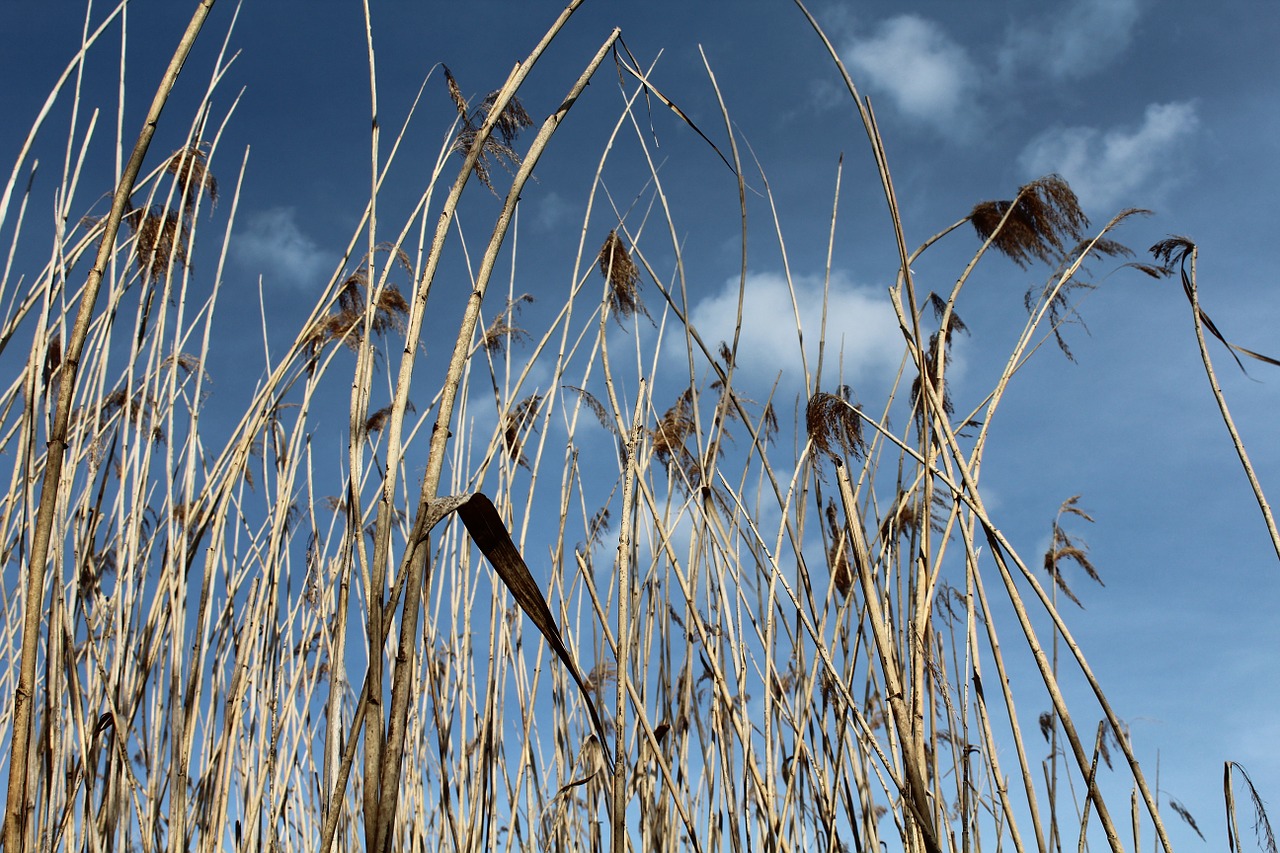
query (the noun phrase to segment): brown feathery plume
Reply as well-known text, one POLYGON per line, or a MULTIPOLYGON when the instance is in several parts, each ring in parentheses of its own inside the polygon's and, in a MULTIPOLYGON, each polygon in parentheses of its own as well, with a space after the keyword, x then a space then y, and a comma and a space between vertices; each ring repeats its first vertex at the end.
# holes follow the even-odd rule
POLYGON ((692 416, 692 388, 687 388, 680 396, 674 405, 667 410, 651 432, 654 453, 665 464, 681 463, 684 457, 689 455, 684 443, 695 430, 696 426, 692 416))
POLYGON ((361 315, 342 310, 320 317, 304 334, 306 349, 310 358, 314 359, 325 344, 336 340, 341 341, 349 348, 354 350, 358 348, 359 343, 361 315))
POLYGON ((896 497, 893 509, 882 521, 879 530, 879 537, 881 541, 886 542, 914 532, 919 526, 920 520, 916 508, 916 502, 911 499, 910 494, 900 491, 896 497))
POLYGON ((382 290, 377 299, 373 328, 374 333, 380 335, 392 329, 404 334, 406 329, 410 306, 405 297, 397 287, 389 285, 382 290))
POLYGON ((630 318, 638 311, 650 317, 639 297, 639 288, 641 281, 640 271, 615 230, 611 230, 605 240, 598 255, 598 263, 602 274, 608 284, 608 307, 621 326, 620 318, 630 318))
POLYGON ((529 469, 529 464, 522 450, 523 441, 522 434, 526 429, 537 430, 535 416, 542 399, 541 395, 533 394, 520 401, 503 416, 503 441, 508 456, 516 461, 519 466, 529 469))
POLYGON ((734 356, 727 342, 721 341, 718 347, 718 354, 726 369, 734 367, 734 356))
POLYGON ((604 534, 608 532, 611 526, 611 515, 607 506, 602 506, 589 520, 586 531, 586 541, 577 543, 574 551, 583 558, 590 565, 591 552, 594 547, 600 544, 604 534))
MULTIPOLYGON (((1036 301, 1043 298, 1048 299, 1050 325, 1058 347, 1069 360, 1074 363, 1075 359, 1062 333, 1064 325, 1071 324, 1079 325, 1087 334, 1088 328, 1082 317, 1072 303, 1073 295, 1078 290, 1093 290, 1097 285, 1083 278, 1081 273, 1088 274, 1088 269, 1082 264, 1074 276, 1059 287, 1058 282, 1078 256, 1085 254, 1096 257, 1130 257, 1134 253, 1126 246, 1112 239, 1102 238, 1093 241, 1083 240, 1063 256, 1062 260, 1042 288, 1030 287, 1024 295, 1024 305, 1029 314, 1035 311, 1036 301)), ((1144 214, 1149 212, 1131 208, 1119 214, 1117 219, 1136 214, 1144 214)))
POLYGON ((174 176, 182 198, 182 207, 184 216, 189 218, 201 192, 206 192, 211 200, 216 204, 218 193, 216 177, 207 169, 207 157, 204 150, 206 143, 197 143, 173 153, 166 166, 166 171, 174 176))
MULTIPOLYGON (((925 372, 934 379, 942 402, 943 412, 948 416, 954 414, 954 406, 950 397, 949 388, 939 370, 939 349, 944 359, 943 364, 945 369, 945 357, 949 355, 954 332, 969 333, 968 327, 954 310, 948 313, 946 301, 932 291, 926 301, 942 325, 931 337, 925 360, 925 372)), ((917 375, 911 387, 911 398, 916 418, 923 418, 924 408, 921 398, 921 377, 917 375)))
POLYGON ((157 419, 157 407, 154 398, 140 390, 136 392, 132 398, 128 397, 123 389, 116 389, 101 400, 97 407, 101 422, 105 427, 118 415, 121 422, 136 422, 140 424, 145 417, 152 422, 149 431, 150 441, 163 444, 167 439, 164 430, 153 422, 157 419))
MULTIPOLYGON (((509 150, 523 129, 532 126, 533 121, 518 98, 513 97, 504 110, 500 113, 494 129, 501 139, 504 146, 509 150)), ((477 112, 477 116, 487 116, 497 100, 498 91, 490 92, 482 102, 477 112)))
MULTIPOLYGON (((361 263, 344 281, 338 290, 336 310, 316 321, 304 336, 309 357, 313 360, 324 345, 332 341, 340 341, 353 351, 358 350, 364 336, 364 315, 369 285, 369 267, 370 257, 367 253, 361 263)), ((410 306, 402 292, 395 285, 386 285, 377 296, 370 328, 374 336, 382 336, 392 329, 402 333, 406 330, 410 306)), ((412 265, 406 253, 400 249, 393 250, 392 244, 380 243, 374 251, 392 252, 392 261, 413 275, 412 265)))
POLYGON ((1248 788, 1254 812, 1255 822, 1254 826, 1256 841, 1265 853, 1277 853, 1277 842, 1266 811, 1265 804, 1245 768, 1237 762, 1227 761, 1224 768, 1224 793, 1226 798, 1229 847, 1232 853, 1242 853, 1242 847, 1239 841, 1237 829, 1238 819, 1236 814, 1233 779, 1233 771, 1240 774, 1248 788))
POLYGON ((1053 712, 1041 712, 1038 718, 1038 724, 1039 730, 1042 736, 1047 743, 1051 742, 1055 721, 1055 717, 1053 712))
MULTIPOLYGON (((512 146, 523 129, 532 126, 533 121, 518 99, 513 96, 498 117, 493 132, 485 141, 472 171, 480 182, 492 192, 496 192, 491 182, 489 166, 494 159, 509 172, 521 163, 521 158, 512 146)), ((475 110, 470 110, 456 80, 446 66, 445 77, 450 96, 459 113, 461 126, 452 146, 453 150, 465 156, 474 144, 480 129, 497 99, 498 91, 491 92, 475 110)))
POLYGON ((847 599, 853 589, 854 577, 850 557, 850 543, 843 527, 839 522, 835 499, 828 498, 825 514, 830 540, 827 551, 828 563, 831 571, 833 584, 843 597, 847 599))
POLYGON ((594 415, 601 425, 615 435, 620 436, 618 426, 610 416, 602 403, 593 395, 584 389, 570 385, 563 385, 562 388, 576 393, 582 401, 594 415))
POLYGON ((984 201, 976 205, 970 213, 970 219, 981 240, 991 240, 991 245, 1023 268, 1029 266, 1033 258, 1047 263, 1064 253, 1066 245, 1081 240, 1089 221, 1079 206, 1078 199, 1065 180, 1057 175, 1049 175, 1021 187, 1015 200, 984 201), (1007 212, 1009 218, 1000 226, 1007 212))
POLYGON ((1196 244, 1186 236, 1172 235, 1171 236, 1154 244, 1149 251, 1161 265, 1166 274, 1171 273, 1174 267, 1183 264, 1196 248, 1196 244))
POLYGON ((611 515, 607 506, 600 508, 593 516, 588 526, 588 543, 592 545, 598 544, 601 538, 611 528, 611 515))
MULTIPOLYGON (((1162 269, 1165 275, 1172 274, 1175 264, 1179 269, 1185 295, 1194 305, 1197 301, 1193 295, 1193 285, 1186 269, 1186 262, 1196 250, 1196 245, 1186 237, 1173 236, 1154 245, 1149 250, 1155 258, 1163 264, 1162 269)), ((1275 366, 1280 366, 1280 360, 1229 342, 1202 308, 1199 311, 1199 318, 1205 329, 1227 347, 1242 372, 1247 373, 1238 353, 1275 366)))
POLYGON ((779 431, 779 424, 774 407, 771 402, 765 405, 762 416, 760 435, 765 442, 772 443, 779 431))
POLYGON ((841 385, 837 393, 815 392, 806 405, 806 428, 808 436, 818 451, 835 456, 837 448, 844 455, 860 459, 866 448, 862 436, 861 407, 850 404, 851 391, 847 385, 841 385))
POLYGON ((481 346, 491 353, 500 353, 508 340, 528 340, 531 336, 523 329, 514 324, 522 304, 534 302, 534 297, 526 293, 508 301, 506 306, 493 320, 483 333, 481 340, 481 346))
MULTIPOLYGON (((930 343, 925 359, 924 373, 931 377, 931 382, 938 391, 941 399, 944 414, 948 416, 954 414, 954 405, 951 399, 948 386, 944 377, 938 375, 938 362, 940 333, 934 333, 930 338, 930 343)), ((917 421, 923 421, 925 409, 924 401, 921 394, 922 386, 921 382, 922 376, 918 374, 913 381, 910 394, 914 415, 917 421)))
POLYGON ((203 370, 202 360, 196 355, 184 352, 167 357, 161 364, 162 368, 167 368, 171 366, 177 366, 184 374, 189 375, 199 372, 207 383, 212 381, 207 372, 203 370))
MULTIPOLYGON (((367 432, 372 433, 380 431, 385 425, 391 414, 393 407, 390 404, 378 410, 368 417, 365 424, 365 428, 367 432)), ((411 401, 407 401, 406 412, 415 412, 416 410, 411 401)))
POLYGON ((361 313, 364 307, 364 292, 368 284, 367 269, 362 265, 344 280, 338 291, 338 304, 340 311, 355 314, 361 313))
POLYGON ((1180 803, 1171 797, 1169 797, 1169 804, 1171 809, 1205 842, 1205 837, 1198 827, 1194 818, 1188 810, 1180 803))
MULTIPOLYGON (((893 508, 883 520, 878 529, 878 537, 883 542, 910 535, 918 531, 924 519, 924 514, 918 498, 913 498, 913 493, 898 491, 893 508)), ((932 504, 928 517, 929 526, 934 532, 943 533, 946 529, 946 520, 951 510, 951 503, 946 493, 936 489, 932 496, 932 504)))
POLYGON ((469 105, 462 93, 456 79, 452 74, 450 69, 446 65, 442 65, 443 70, 449 94, 460 116, 465 119, 469 111, 469 105))
POLYGON ((585 676, 585 688, 590 693, 596 693, 616 680, 617 673, 615 664, 607 660, 599 663, 585 676))
POLYGON ((1087 548, 1083 540, 1069 535, 1061 526, 1061 516, 1066 515, 1075 515, 1092 524, 1093 518, 1078 506, 1080 496, 1076 495, 1066 500, 1060 507, 1052 526, 1052 541, 1044 556, 1044 567, 1058 588, 1072 601, 1083 609, 1083 605, 1068 585, 1062 573, 1062 565, 1070 560, 1083 569, 1087 576, 1102 586, 1106 586, 1088 557, 1087 548))
POLYGON ((928 296, 927 302, 935 317, 940 323, 946 318, 946 328, 940 328, 947 340, 949 347, 951 335, 955 332, 962 332, 968 334, 969 330, 966 324, 962 321, 957 313, 953 309, 948 315, 946 300, 936 293, 931 291, 928 296))
POLYGON ((185 266, 188 256, 189 229, 186 219, 177 213, 156 206, 148 210, 136 208, 125 215, 125 221, 135 236, 135 260, 144 280, 151 281, 167 269, 171 257, 185 266))
MULTIPOLYGON (((711 483, 706 482, 704 463, 698 456, 697 451, 686 446, 687 439, 697 432, 694 417, 694 388, 691 386, 681 393, 675 404, 664 413, 653 430, 649 431, 655 455, 665 464, 678 470, 681 476, 676 479, 680 487, 689 491, 700 490, 715 499, 722 509, 728 509, 730 504, 727 497, 711 483)), ((707 460, 706 465, 711 466, 711 461, 707 460)))

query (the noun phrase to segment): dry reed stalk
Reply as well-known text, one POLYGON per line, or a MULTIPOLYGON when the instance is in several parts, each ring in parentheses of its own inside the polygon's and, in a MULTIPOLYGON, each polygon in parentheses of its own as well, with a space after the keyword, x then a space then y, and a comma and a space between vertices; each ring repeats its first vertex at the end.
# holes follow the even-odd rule
MULTIPOLYGON (((603 840, 601 802, 641 812, 633 833, 615 816, 611 839, 658 850, 761 844, 787 849, 836 849, 841 840, 922 850, 929 821, 948 851, 1025 845, 1013 816, 1031 812, 1039 848, 1058 838, 1058 784, 1047 791, 1051 836, 1043 835, 1017 720, 992 613, 982 589, 976 534, 1025 571, 975 496, 983 445, 958 435, 943 382, 958 293, 917 300, 905 273, 896 289, 907 354, 879 419, 852 409, 852 393, 822 391, 822 355, 803 393, 814 409, 810 446, 787 460, 770 442, 775 389, 760 407, 738 389, 735 346, 707 347, 688 318, 677 221, 654 167, 650 211, 662 206, 676 270, 665 282, 652 272, 670 260, 641 239, 646 223, 615 207, 613 237, 667 301, 656 335, 671 317, 684 325, 688 375, 672 379, 666 416, 642 403, 623 419, 617 390, 659 372, 658 342, 650 364, 636 323, 634 355, 605 339, 601 314, 575 322, 574 303, 601 254, 580 250, 568 297, 524 366, 511 353, 465 365, 457 382, 446 492, 471 494, 496 458, 495 515, 515 553, 549 553, 538 596, 554 629, 530 643, 521 614, 478 567, 461 527, 426 538, 442 498, 406 517, 396 506, 427 417, 408 423, 407 377, 387 376, 385 406, 370 368, 385 337, 408 332, 432 282, 419 273, 405 313, 391 282, 408 230, 426 209, 422 201, 384 258, 378 195, 389 168, 373 145, 371 199, 348 255, 307 322, 251 400, 237 429, 208 466, 194 424, 209 342, 204 308, 187 324, 187 270, 157 268, 154 322, 119 382, 91 355, 83 371, 95 389, 74 421, 68 459, 93 474, 91 485, 64 498, 67 519, 94 519, 73 532, 77 582, 53 600, 51 624, 73 624, 49 649, 75 662, 38 700, 67 726, 40 741, 55 767, 92 754, 80 799, 40 806, 38 835, 80 849, 164 836, 170 767, 190 773, 187 819, 193 848, 235 844, 314 850, 316 840, 397 847, 550 847, 603 840), (400 601, 427 599, 421 664, 399 664, 416 682, 403 727, 404 773, 398 781, 358 771, 346 792, 364 721, 374 727, 372 678, 351 701, 343 689, 346 620, 360 615, 361 590, 378 590, 384 618, 355 656, 382 653, 400 601), (354 351, 346 481, 324 517, 325 466, 311 464, 312 412, 346 347, 354 351), (539 779, 581 777, 601 766, 592 742, 577 748, 581 704, 596 703, 612 677, 617 690, 614 789, 604 799, 603 776, 550 797, 539 779), (595 550, 609 545, 605 523, 619 489, 635 498, 623 542, 632 561, 618 574, 620 631, 595 591, 595 550), (862 542, 826 520, 822 467, 835 455, 862 542), (646 412, 656 447, 611 467, 614 440, 646 412), (961 544, 969 588, 960 633, 946 583, 961 544), (1014 738, 1026 796, 1007 788, 996 750, 1014 738), (596 645, 595 667, 541 666, 544 656, 596 645), (196 618, 166 603, 186 600, 186 574, 202 551, 196 618), (198 322, 206 323, 205 347, 189 359, 178 355, 198 322), (424 571, 429 556, 436 582, 411 593, 406 565, 424 571), (566 437, 565 466, 543 465, 544 451, 566 437), (913 403, 920 416, 895 433, 888 419, 913 403), (377 825, 361 824, 361 803, 376 789, 377 825), (982 695, 982 673, 993 661, 1002 692, 982 695), (134 597, 111 612, 101 604, 114 585, 134 597), (117 654, 105 636, 137 641, 138 655, 117 654), (161 752, 169 720, 181 715, 181 738, 161 752), (940 310, 936 334, 925 335, 924 305, 940 310), (551 363, 534 364, 555 337, 562 343, 551 363), (483 412, 489 384, 504 418, 483 412), (979 617, 992 652, 979 661, 979 617), (165 593, 154 596, 145 578, 155 570, 165 593), (891 691, 884 661, 893 660, 899 690, 891 691), (586 701, 566 699, 576 679, 586 701), (404 563, 385 560, 404 541, 404 563), (842 468, 858 452, 860 475, 842 468), (171 692, 169 674, 190 668, 171 692)), ((0 412, 19 411, 23 390, 62 375, 51 341, 66 341, 66 318, 51 312, 20 382, 0 394, 0 412)), ((1048 338, 1065 288, 1055 275, 1031 326, 1048 338)), ((38 435, 36 415, 25 416, 0 442, 8 450, 38 435)), ((645 138, 631 108, 653 82, 648 71, 620 114, 645 138)), ((8 543, 18 519, 12 500, 0 509, 0 542, 8 543)), ((95 320, 88 346, 106 354, 111 324, 95 320)), ((1076 559, 1071 541, 1054 538, 1055 561, 1076 559)), ((468 360, 486 344, 475 325, 465 340, 468 360)), ((184 210, 174 191, 151 208, 184 210)), ((440 423, 443 392, 423 410, 440 423)), ((0 655, 16 635, 11 621, 0 636, 0 655)), ((1078 770, 1089 780, 1101 747, 1078 770)), ((601 232, 588 211, 582 234, 601 232)))
POLYGON ((1234 349, 1256 358, 1275 364, 1274 360, 1233 345, 1226 341, 1200 308, 1196 272, 1199 247, 1185 238, 1172 238, 1156 244, 1151 250, 1156 259, 1164 262, 1169 270, 1174 262, 1178 264, 1183 286, 1191 307, 1194 327, 1198 346, 1212 393, 1258 504, 1278 557, 1280 557, 1280 534, 1270 507, 1233 420, 1212 365, 1204 334, 1206 327, 1235 354, 1234 349), (1189 258, 1191 270, 1189 275, 1186 268, 1189 258))
POLYGON ((626 816, 628 769, 626 738, 627 734, 627 720, 626 707, 629 696, 631 638, 633 634, 632 607, 635 595, 632 576, 632 524, 635 496, 635 485, 643 438, 643 417, 648 405, 645 380, 640 379, 632 422, 625 447, 626 461, 623 489, 623 501, 617 550, 618 624, 616 651, 616 672, 614 765, 612 769, 611 846, 613 853, 625 853, 627 847, 626 816))
MULTIPOLYGON (((26 834, 27 778, 37 646, 36 639, 40 627, 45 574, 64 455, 71 404, 78 365, 93 314, 105 266, 114 249, 115 237, 166 100, 213 4, 213 0, 202 0, 194 13, 157 90, 141 132, 118 184, 97 257, 85 289, 76 321, 67 343, 62 380, 50 440, 44 481, 29 562, 19 681, 15 691, 14 728, 11 742, 9 786, 5 812, 5 849, 16 851, 25 848, 26 834)), ((175 838, 183 837, 183 826, 180 821, 175 838)))
MULTIPOLYGON (((619 34, 615 31, 602 47, 557 112, 551 116, 543 126, 514 179, 481 266, 479 281, 469 300, 443 386, 419 508, 420 517, 436 495, 444 459, 444 447, 458 387, 488 279, 521 190, 547 142, 619 34)), ((397 801, 391 794, 397 789, 401 763, 415 638, 419 599, 426 563, 421 558, 406 565, 405 609, 401 625, 400 649, 410 651, 392 675, 392 704, 389 710, 390 744, 375 778, 380 778, 381 797, 373 830, 377 850, 389 849, 397 801)), ((570 3, 525 63, 518 67, 492 103, 490 111, 468 153, 442 217, 424 282, 431 279, 443 234, 471 168, 478 162, 485 140, 532 65, 579 3, 570 3)), ((413 321, 422 315, 412 311, 408 335, 412 341, 418 337, 413 321)), ((402 362, 399 380, 404 389, 410 372, 402 362)), ((381 599, 381 588, 372 591, 381 599)))

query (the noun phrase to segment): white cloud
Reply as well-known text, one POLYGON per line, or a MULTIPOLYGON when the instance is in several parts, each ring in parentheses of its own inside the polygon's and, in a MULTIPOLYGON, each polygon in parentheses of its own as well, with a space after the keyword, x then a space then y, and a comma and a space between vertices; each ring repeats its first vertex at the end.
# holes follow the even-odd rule
MULTIPOLYGON (((903 342, 887 293, 856 286, 839 277, 833 278, 828 298, 824 375, 831 378, 841 369, 837 361, 842 358, 844 378, 854 380, 880 373, 891 377, 901 358, 903 342)), ((770 384, 781 370, 785 385, 798 389, 804 378, 796 329, 796 312, 784 277, 776 273, 759 273, 748 276, 738 360, 739 369, 770 384)), ((713 348, 721 341, 732 341, 737 308, 738 278, 728 280, 719 292, 699 302, 691 312, 692 321, 706 344, 713 348)), ((822 281, 815 277, 793 278, 809 370, 815 370, 822 317, 822 281)))
POLYGON ((323 286, 331 272, 330 263, 318 245, 299 228, 294 208, 278 207, 259 212, 248 217, 246 224, 238 227, 231 246, 232 255, 237 261, 257 274, 263 275, 268 283, 281 282, 297 287, 318 288, 323 286))
POLYGON ((1018 161, 1027 174, 1036 177, 1053 172, 1061 174, 1071 185, 1086 208, 1142 204, 1144 200, 1134 198, 1135 193, 1159 194, 1177 180, 1180 163, 1179 155, 1200 124, 1192 101, 1147 106, 1141 125, 1134 129, 1114 128, 1105 132, 1093 127, 1056 128, 1043 133, 1025 147, 1018 161))
POLYGON ((1002 54, 1002 62, 1009 71, 1013 65, 1035 65, 1058 78, 1081 78, 1097 72, 1125 51, 1132 40, 1134 27, 1140 15, 1138 0, 1078 0, 1059 8, 1061 12, 1053 19, 1011 32, 1002 54))
POLYGON ((854 74, 864 76, 873 88, 885 92, 900 112, 917 121, 931 125, 949 135, 963 132, 973 125, 978 72, 965 49, 953 41, 936 23, 916 15, 905 14, 881 22, 869 37, 850 39, 843 53, 854 74))
POLYGON ((536 201, 534 208, 534 222, 539 228, 550 230, 567 222, 577 211, 560 193, 552 190, 536 201))

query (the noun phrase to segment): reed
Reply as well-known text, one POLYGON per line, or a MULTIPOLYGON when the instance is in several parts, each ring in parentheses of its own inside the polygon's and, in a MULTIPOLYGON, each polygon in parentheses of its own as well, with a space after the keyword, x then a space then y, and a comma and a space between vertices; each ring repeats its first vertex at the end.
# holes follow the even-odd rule
MULTIPOLYGON (((499 88, 481 98, 441 65, 390 142, 373 121, 368 198, 341 258, 286 346, 264 328, 262 376, 231 411, 208 397, 228 354, 214 316, 247 308, 223 283, 245 170, 219 143, 236 105, 215 116, 213 96, 230 60, 219 53, 179 150, 158 156, 140 139, 106 216, 91 215, 98 183, 79 176, 86 150, 102 143, 92 120, 50 142, 38 117, 0 201, 11 258, 52 257, 42 268, 4 268, 0 350, 10 352, 0 400, 0 543, 6 564, 0 620, 0 723, 9 738, 5 850, 770 850, 1053 851, 1070 842, 1120 851, 1125 803, 1135 848, 1143 826, 1171 851, 1161 809, 1131 740, 1067 625, 1070 576, 1102 580, 1074 526, 1095 521, 1074 497, 1064 501, 1039 566, 1004 535, 978 487, 991 428, 1026 363, 1076 319, 1086 262, 1127 255, 1115 236, 1133 209, 1094 228, 1065 180, 1051 175, 984 202, 911 252, 876 116, 811 16, 862 119, 889 214, 882 224, 901 261, 891 297, 902 339, 902 366, 884 399, 859 399, 819 328, 796 327, 796 348, 823 354, 759 401, 748 396, 740 365, 747 279, 748 183, 774 208, 764 167, 743 165, 730 108, 706 66, 725 121, 724 144, 696 126, 614 30, 603 37, 554 113, 535 123, 517 94, 582 0, 574 0, 499 88), (671 205, 648 131, 654 110, 673 115, 738 192, 744 245, 734 335, 708 342, 691 319, 679 211, 671 205), (579 144, 561 129, 589 80, 620 78, 611 136, 598 151, 576 256, 560 259, 561 286, 525 294, 517 209, 545 149, 579 144), (1009 354, 987 393, 958 395, 946 379, 973 270, 1010 262, 1046 275, 1027 295, 1025 326, 978 345, 1009 354), (59 190, 74 227, 48 234, 25 221, 24 171, 31 146, 61 144, 73 165, 59 190), (412 212, 397 221, 383 212, 411 119, 447 128, 412 212), (910 266, 935 244, 970 241, 978 239, 950 294, 919 292, 910 266), (603 179, 625 136, 648 172, 632 208, 618 207, 603 179), (462 199, 487 192, 498 210, 478 235, 458 224, 462 199), (1006 674, 1014 656, 1040 677, 1015 695, 1006 674), (484 247, 476 263, 447 238, 455 232, 484 247), (432 337, 439 316, 455 317, 452 342, 432 337), (466 270, 467 288, 439 273, 446 259, 466 270), (1040 768, 1029 743, 1038 733, 1050 747, 1040 768), (497 261, 504 250, 513 260, 504 289, 497 261)), ((1156 246, 1152 276, 1180 269, 1197 325, 1217 334, 1196 303, 1194 243, 1156 246)), ((156 116, 211 5, 205 0, 156 96, 156 116)), ((73 72, 106 31, 125 27, 114 11, 70 63, 73 72)), ((377 119, 375 28, 366 4, 373 117, 377 119)), ((79 101, 81 78, 68 73, 49 96, 79 101)), ((1229 762, 1225 788, 1235 835, 1233 779, 1249 777, 1229 762)), ((829 240, 835 243, 841 195, 837 176, 829 240)), ((1176 800, 1168 808, 1199 833, 1191 814, 1176 800)), ((773 218, 782 268, 788 247, 773 218)))

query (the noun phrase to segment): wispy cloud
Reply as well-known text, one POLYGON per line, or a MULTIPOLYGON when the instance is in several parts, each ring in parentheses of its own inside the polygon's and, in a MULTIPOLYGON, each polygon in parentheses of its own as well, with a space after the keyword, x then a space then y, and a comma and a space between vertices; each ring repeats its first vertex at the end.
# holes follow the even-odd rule
POLYGON ((1140 125, 1135 128, 1115 128, 1105 131, 1092 127, 1054 128, 1040 135, 1025 147, 1020 157, 1020 165, 1029 176, 1038 176, 1052 172, 1060 174, 1069 182, 1086 208, 1110 207, 1148 203, 1133 196, 1139 192, 1155 195, 1167 190, 1178 178, 1185 146, 1197 130, 1199 123, 1195 104, 1190 101, 1148 105, 1140 125))
POLYGON ((553 190, 544 194, 534 203, 533 212, 533 221, 540 228, 549 230, 566 223, 577 211, 560 193, 553 190))
POLYGON ((320 288, 330 272, 328 259, 317 244, 301 230, 296 221, 296 209, 289 207, 278 207, 251 214, 245 223, 237 228, 231 244, 231 254, 235 260, 256 274, 261 274, 269 284, 281 283, 296 287, 320 288))
POLYGON ((1001 62, 1007 72, 1019 66, 1036 66, 1056 78, 1080 78, 1099 71, 1124 52, 1132 41, 1135 25, 1140 15, 1139 0, 1078 0, 1060 7, 1054 7, 1054 17, 1023 27, 1011 30, 1001 56, 1001 62))
MULTIPOLYGON (((842 359, 845 379, 857 380, 896 370, 902 355, 902 339, 887 294, 855 285, 837 275, 831 284, 828 300, 824 375, 832 377, 841 369, 836 360, 842 359)), ((738 366, 743 372, 769 384, 781 370, 786 386, 797 390, 803 380, 800 346, 796 331, 796 311, 784 277, 776 273, 759 273, 748 276, 738 366)), ((691 312, 693 323, 708 346, 733 339, 739 280, 735 277, 725 283, 721 290, 697 303, 691 312)), ((816 277, 794 278, 800 325, 804 334, 804 348, 810 371, 815 370, 822 315, 822 281, 816 277)))
POLYGON ((979 77, 977 69, 964 48, 952 40, 937 23, 917 15, 905 14, 881 21, 867 37, 851 37, 842 53, 852 72, 867 80, 871 89, 883 91, 903 115, 913 120, 933 127, 948 136, 963 135, 973 126, 979 77))

